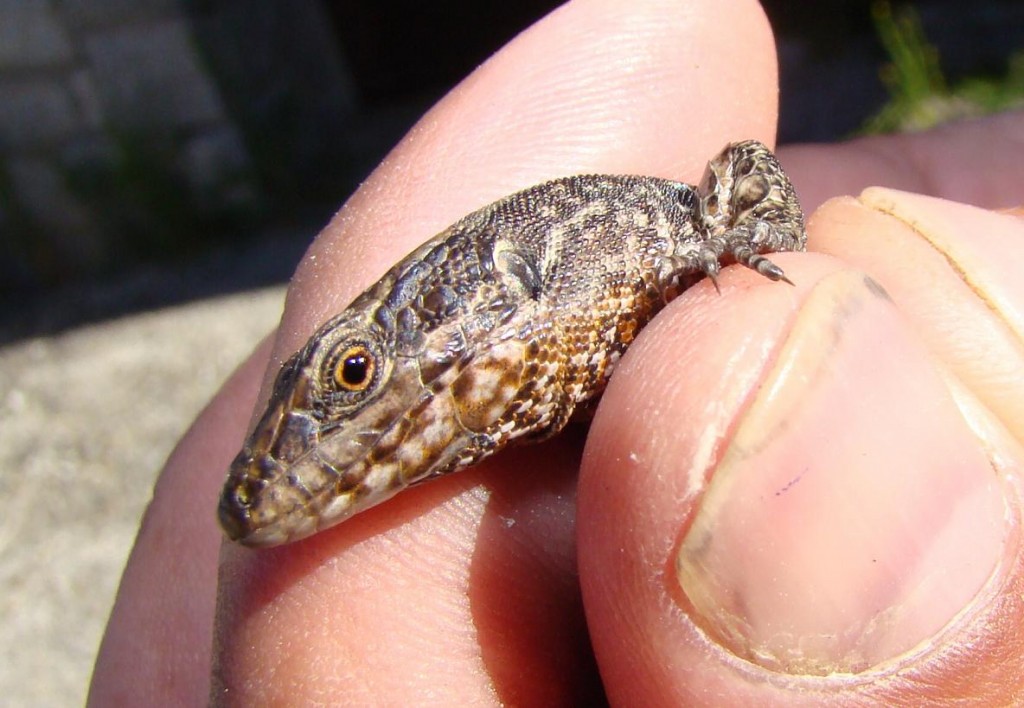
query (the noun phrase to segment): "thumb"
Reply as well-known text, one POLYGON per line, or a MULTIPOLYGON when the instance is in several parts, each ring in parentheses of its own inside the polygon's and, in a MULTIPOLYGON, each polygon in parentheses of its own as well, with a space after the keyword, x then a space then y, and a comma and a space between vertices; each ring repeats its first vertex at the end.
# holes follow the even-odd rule
MULTIPOLYGON (((1000 705, 1018 695, 1024 615, 1020 528, 1021 447, 994 416, 951 374, 918 328, 928 326, 902 311, 876 282, 840 262, 818 255, 782 255, 776 259, 798 285, 792 289, 759 282, 752 274, 729 271, 722 280, 723 297, 702 286, 685 293, 641 335, 619 367, 593 424, 581 472, 578 520, 581 583, 595 650, 612 703, 704 705, 934 704, 965 699, 1000 705)), ((961 206, 962 233, 972 233, 990 214, 961 206)), ((917 297, 950 298, 936 278, 922 281, 917 297)), ((818 232, 834 228, 826 212, 814 220, 818 232)), ((1005 228, 1022 230, 1020 223, 1006 218, 1005 228)))

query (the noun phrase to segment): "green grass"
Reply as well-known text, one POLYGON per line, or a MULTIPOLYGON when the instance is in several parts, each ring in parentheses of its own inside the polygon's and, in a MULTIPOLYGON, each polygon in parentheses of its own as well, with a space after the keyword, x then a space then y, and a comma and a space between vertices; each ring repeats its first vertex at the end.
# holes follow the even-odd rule
POLYGON ((890 95, 889 101, 873 116, 866 121, 860 132, 866 134, 923 130, 948 121, 994 113, 1024 104, 1024 51, 1018 51, 1009 57, 1007 73, 1001 77, 969 77, 950 87, 941 70, 938 51, 927 40, 916 12, 908 5, 895 10, 885 1, 874 4, 872 11, 877 33, 891 61, 881 69, 881 78, 890 95))

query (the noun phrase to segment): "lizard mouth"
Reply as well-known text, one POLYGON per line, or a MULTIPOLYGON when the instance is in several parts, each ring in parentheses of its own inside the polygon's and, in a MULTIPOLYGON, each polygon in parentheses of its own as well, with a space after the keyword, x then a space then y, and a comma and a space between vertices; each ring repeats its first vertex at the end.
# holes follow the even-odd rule
POLYGON ((226 535, 232 540, 248 546, 271 546, 305 537, 319 530, 326 519, 342 519, 370 491, 364 485, 371 463, 365 438, 380 436, 372 431, 351 435, 343 435, 344 425, 325 425, 305 408, 293 408, 294 399, 273 404, 263 416, 232 463, 218 505, 218 519, 226 535), (332 444, 325 444, 325 437, 337 436, 332 444))
POLYGON ((231 463, 218 506, 218 516, 221 526, 229 538, 247 545, 265 545, 273 543, 275 539, 259 540, 262 535, 277 537, 281 532, 274 529, 282 520, 310 498, 310 493, 288 472, 315 451, 318 442, 318 424, 310 415, 293 410, 294 396, 287 401, 274 399, 247 439, 243 448, 231 463))
POLYGON ((283 465, 268 454, 252 456, 246 449, 233 462, 218 505, 218 519, 226 535, 232 540, 250 546, 262 546, 275 545, 311 534, 317 530, 315 520, 309 511, 315 507, 312 493, 302 485, 290 467, 283 465))
POLYGON ((285 468, 266 450, 254 453, 250 441, 232 463, 218 504, 218 518, 221 526, 229 538, 247 545, 263 531, 274 526, 284 511, 279 504, 267 504, 266 499, 267 489, 277 485, 277 481, 285 474, 285 468))

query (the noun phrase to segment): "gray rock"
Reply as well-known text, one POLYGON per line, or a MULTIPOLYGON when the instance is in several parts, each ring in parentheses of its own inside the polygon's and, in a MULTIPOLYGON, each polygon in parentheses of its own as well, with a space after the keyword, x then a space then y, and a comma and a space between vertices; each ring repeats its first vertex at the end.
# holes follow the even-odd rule
POLYGON ((84 121, 73 94, 69 87, 59 80, 37 78, 32 82, 7 80, 0 83, 0 148, 8 152, 26 152, 58 143, 79 130, 84 121))
POLYGON ((168 130, 221 121, 225 116, 219 94, 201 65, 184 19, 176 18, 152 24, 132 25, 91 35, 85 42, 86 52, 96 78, 96 86, 105 114, 112 125, 126 131, 143 131, 156 128, 168 130))
POLYGON ((0 349, 0 496, 6 504, 0 520, 0 691, 6 706, 66 706, 83 704, 95 656, 124 564, 157 473, 177 440, 226 377, 278 321, 283 300, 283 288, 277 287, 108 322, 48 338, 34 339, 0 349))
POLYGON ((60 8, 66 22, 72 26, 91 29, 156 18, 180 12, 181 0, 61 0, 60 8))
POLYGON ((19 69, 48 67, 70 62, 73 55, 71 44, 51 9, 51 3, 46 0, 0 0, 0 16, 3 20, 0 24, 0 69, 19 69))
POLYGON ((69 270, 93 267, 100 263, 103 256, 100 238, 89 210, 68 187, 63 175, 48 160, 31 157, 9 159, 5 166, 13 194, 19 205, 33 220, 39 231, 35 248, 38 258, 45 258, 52 268, 69 270))
POLYGON ((230 207, 239 208, 255 208, 257 194, 251 178, 252 165, 239 132, 231 126, 224 124, 202 132, 190 138, 185 145, 181 157, 181 169, 187 179, 194 201, 199 207, 209 209, 230 207))

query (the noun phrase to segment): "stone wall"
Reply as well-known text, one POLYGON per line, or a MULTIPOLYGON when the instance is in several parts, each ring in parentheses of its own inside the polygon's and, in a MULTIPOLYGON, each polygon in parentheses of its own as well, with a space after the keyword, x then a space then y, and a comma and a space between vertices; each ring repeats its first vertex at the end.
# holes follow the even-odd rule
POLYGON ((329 34, 324 34, 316 2, 269 3, 161 0, 0 0, 0 290, 43 285, 118 268, 124 264, 200 248, 207 240, 252 224, 275 208, 275 184, 290 184, 280 173, 295 167, 280 157, 295 149, 316 156, 317 128, 298 111, 291 125, 281 123, 282 106, 310 106, 321 111, 320 124, 340 125, 352 106, 343 68, 329 34), (293 60, 276 63, 274 40, 283 51, 322 69, 312 78, 293 60), (293 81, 289 74, 305 76, 303 84, 293 81))

